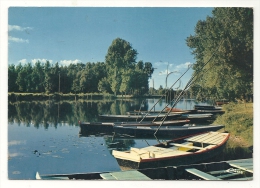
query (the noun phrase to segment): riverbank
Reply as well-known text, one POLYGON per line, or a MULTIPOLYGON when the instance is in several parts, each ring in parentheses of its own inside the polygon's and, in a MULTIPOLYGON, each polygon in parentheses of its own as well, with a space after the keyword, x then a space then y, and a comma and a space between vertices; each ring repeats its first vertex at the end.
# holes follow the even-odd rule
POLYGON ((30 101, 35 100, 39 101, 44 100, 58 100, 56 101, 63 100, 91 100, 110 99, 120 99, 141 98, 145 97, 146 98, 159 98, 162 96, 160 95, 116 95, 105 93, 81 93, 77 94, 69 93, 65 94, 61 93, 54 93, 50 94, 44 93, 18 93, 10 92, 12 93, 8 93, 8 100, 11 101, 30 101))
POLYGON ((230 140, 232 141, 232 145, 234 146, 247 147, 253 146, 253 103, 240 104, 234 103, 228 103, 230 104, 223 105, 223 109, 225 112, 224 114, 220 116, 215 120, 213 124, 221 124, 225 125, 225 130, 231 133, 230 140))

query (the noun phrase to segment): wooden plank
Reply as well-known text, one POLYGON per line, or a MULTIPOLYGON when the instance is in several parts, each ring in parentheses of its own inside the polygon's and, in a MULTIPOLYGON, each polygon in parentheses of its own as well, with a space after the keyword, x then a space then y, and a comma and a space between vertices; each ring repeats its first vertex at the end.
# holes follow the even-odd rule
POLYGON ((205 148, 193 146, 191 146, 183 144, 171 143, 171 145, 178 146, 179 147, 183 147, 193 149, 197 149, 202 150, 200 149, 205 149, 205 148))
POLYGON ((252 158, 250 159, 243 159, 239 160, 227 161, 231 166, 238 168, 242 170, 249 171, 247 172, 253 173, 253 160, 252 158))
POLYGON ((247 159, 243 159, 231 160, 227 162, 231 163, 253 163, 253 158, 248 158, 247 159))
POLYGON ((109 173, 104 173, 99 175, 101 176, 101 177, 106 180, 118 180, 109 173))
POLYGON ((204 134, 195 136, 185 139, 187 141, 192 141, 197 142, 198 139, 199 141, 199 139, 209 136, 207 135, 211 133, 208 133, 204 134))
POLYGON ((228 178, 234 176, 240 175, 240 173, 228 172, 228 173, 221 175, 215 177, 217 177, 221 179, 228 178))
POLYGON ((240 169, 248 172, 253 173, 253 165, 242 166, 235 164, 229 164, 232 166, 240 169))
POLYGON ((214 144, 216 145, 221 143, 226 137, 227 136, 222 134, 220 135, 213 135, 210 137, 198 140, 196 142, 208 143, 209 144, 214 144))
POLYGON ((222 143, 226 137, 226 136, 223 135, 223 137, 216 138, 216 139, 211 141, 211 144, 213 144, 217 145, 222 143))
POLYGON ((199 142, 203 142, 208 139, 212 138, 220 134, 220 132, 211 132, 207 133, 204 133, 206 134, 196 136, 186 139, 188 141, 199 142))
POLYGON ((129 160, 137 162, 139 162, 141 158, 140 157, 137 153, 134 153, 130 152, 132 153, 121 151, 112 150, 112 155, 116 158, 129 160))
POLYGON ((206 137, 203 139, 197 140, 197 142, 200 142, 213 144, 214 142, 214 140, 218 140, 219 138, 223 138, 223 135, 221 134, 211 134, 213 135, 208 135, 208 137, 206 137))
POLYGON ((117 180, 151 180, 150 178, 140 172, 135 170, 133 170, 129 171, 115 172, 109 173, 117 180))
POLYGON ((189 168, 184 170, 186 170, 186 171, 205 180, 222 180, 219 178, 215 177, 211 175, 201 171, 195 168, 189 168))
POLYGON ((230 179, 231 180, 236 180, 240 181, 253 180, 253 177, 242 177, 244 178, 240 178, 230 179))

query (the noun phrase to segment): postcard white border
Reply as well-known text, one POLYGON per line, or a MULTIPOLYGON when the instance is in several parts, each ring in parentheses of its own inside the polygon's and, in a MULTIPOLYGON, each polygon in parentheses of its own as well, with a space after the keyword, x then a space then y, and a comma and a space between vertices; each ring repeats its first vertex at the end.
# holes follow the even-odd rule
POLYGON ((51 1, 37 0, 21 0, 17 1, 9 0, 0 0, 0 38, 0 60, 1 89, 0 93, 1 99, 1 106, 0 110, 1 116, 0 133, 0 168, 1 175, 0 178, 0 187, 17 187, 21 188, 26 187, 44 187, 49 186, 66 187, 78 186, 76 187, 102 186, 106 187, 123 186, 124 188, 131 187, 161 187, 187 187, 200 188, 205 186, 213 188, 226 187, 234 187, 238 188, 251 187, 259 187, 259 181, 260 177, 259 172, 259 123, 259 119, 257 113, 259 117, 259 92, 260 92, 258 71, 259 69, 259 32, 259 12, 260 4, 258 0, 253 0, 249 1, 245 0, 219 0, 170 0, 155 0, 151 1, 143 0, 115 0, 111 1, 105 0, 87 0, 83 1, 73 0, 56 0, 51 1), (237 182, 225 181, 218 182, 206 181, 154 181, 150 182, 136 181, 121 181, 117 182, 97 181, 47 181, 25 180, 8 180, 7 167, 7 134, 7 121, 8 114, 7 105, 7 86, 8 78, 7 74, 8 66, 8 7, 16 7, 85 7, 253 7, 254 9, 254 78, 254 142, 254 181, 241 181, 237 182))

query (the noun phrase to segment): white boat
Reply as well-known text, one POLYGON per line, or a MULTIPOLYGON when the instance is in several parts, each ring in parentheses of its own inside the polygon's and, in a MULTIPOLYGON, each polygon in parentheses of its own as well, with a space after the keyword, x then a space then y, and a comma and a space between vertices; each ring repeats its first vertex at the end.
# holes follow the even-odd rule
POLYGON ((127 151, 119 151, 113 150, 112 155, 116 158, 121 169, 133 169, 154 168, 168 166, 184 165, 199 162, 215 156, 221 151, 228 139, 230 134, 229 133, 213 132, 209 132, 205 133, 202 133, 191 136, 187 136, 169 141, 164 143, 159 144, 142 148, 131 148, 127 151))

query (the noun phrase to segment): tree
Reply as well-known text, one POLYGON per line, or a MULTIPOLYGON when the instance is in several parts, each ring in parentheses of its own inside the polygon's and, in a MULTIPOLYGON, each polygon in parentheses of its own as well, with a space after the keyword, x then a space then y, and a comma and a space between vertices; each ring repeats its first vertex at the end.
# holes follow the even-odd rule
POLYGON ((113 40, 111 45, 109 46, 107 54, 105 58, 107 67, 109 74, 109 80, 111 87, 111 88, 115 95, 119 91, 122 79, 121 77, 122 75, 123 70, 128 69, 133 69, 134 67, 137 54, 137 50, 133 49, 130 43, 122 39, 118 38, 114 39, 116 40, 113 40))
POLYGON ((31 63, 27 63, 27 64, 24 65, 26 66, 22 66, 20 63, 18 66, 18 74, 17 78, 16 83, 18 86, 18 90, 22 92, 31 92, 33 87, 32 82, 31 75, 32 71, 32 67, 31 63))
POLYGON ((152 78, 151 77, 153 73, 154 69, 152 66, 152 63, 148 62, 146 62, 144 68, 144 72, 147 74, 148 78, 152 78))
POLYGON ((109 80, 108 81, 107 77, 102 78, 100 81, 99 79, 98 86, 98 91, 101 92, 108 93, 112 92, 110 87, 109 80))
POLYGON ((9 65, 8 68, 8 92, 13 92, 17 91, 17 83, 16 85, 17 74, 16 70, 15 65, 9 65))
POLYGON ((198 75, 196 81, 196 85, 193 86, 192 91, 195 95, 209 95, 215 98, 227 98, 231 100, 237 98, 253 95, 253 10, 250 8, 216 8, 212 11, 213 17, 207 17, 205 21, 199 20, 195 28, 195 36, 189 36, 186 40, 188 46, 192 49, 192 53, 195 57, 196 63, 193 67, 194 71, 194 75, 198 75), (204 94, 198 94, 198 92, 202 92, 204 94))
POLYGON ((44 77, 43 66, 42 66, 40 61, 37 61, 34 66, 32 72, 32 82, 34 86, 34 92, 43 92, 44 90, 44 77))

